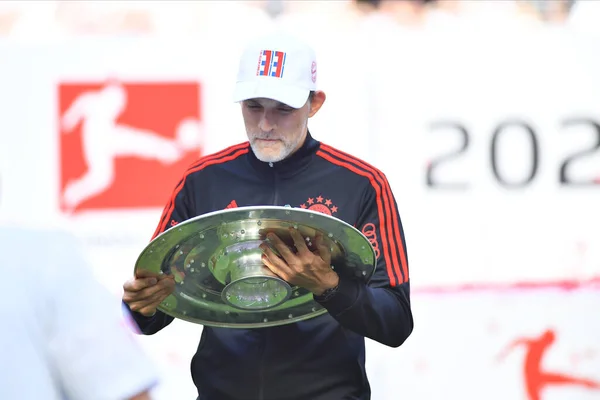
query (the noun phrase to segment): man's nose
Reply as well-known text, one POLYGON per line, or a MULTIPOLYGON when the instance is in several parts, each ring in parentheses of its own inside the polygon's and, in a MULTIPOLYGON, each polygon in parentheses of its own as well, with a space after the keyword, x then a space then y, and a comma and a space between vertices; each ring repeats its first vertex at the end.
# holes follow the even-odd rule
POLYGON ((263 112, 259 121, 259 129, 264 132, 269 132, 275 129, 276 125, 271 114, 269 112, 265 111, 266 112, 263 112))

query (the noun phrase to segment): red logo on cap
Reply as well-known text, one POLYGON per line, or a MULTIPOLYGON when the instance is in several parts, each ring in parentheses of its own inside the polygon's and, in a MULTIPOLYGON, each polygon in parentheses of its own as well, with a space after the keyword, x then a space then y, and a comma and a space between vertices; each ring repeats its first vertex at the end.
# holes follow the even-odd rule
POLYGON ((258 67, 257 72, 257 76, 267 76, 271 77, 282 78, 284 70, 286 57, 286 53, 285 52, 269 50, 263 50, 260 54, 258 67))
POLYGON ((317 70, 316 63, 317 62, 313 61, 311 66, 311 70, 312 80, 314 84, 316 82, 316 78, 317 70))

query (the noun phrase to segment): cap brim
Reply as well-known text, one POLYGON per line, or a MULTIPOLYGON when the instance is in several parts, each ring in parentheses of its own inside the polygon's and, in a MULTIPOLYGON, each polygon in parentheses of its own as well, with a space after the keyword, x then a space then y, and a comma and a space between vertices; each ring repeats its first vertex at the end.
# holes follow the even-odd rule
POLYGON ((301 108, 306 102, 310 93, 310 89, 304 89, 293 86, 287 85, 281 82, 270 79, 258 80, 250 82, 238 82, 235 87, 233 97, 235 102, 239 102, 250 99, 259 98, 266 98, 278 101, 296 109, 301 108))

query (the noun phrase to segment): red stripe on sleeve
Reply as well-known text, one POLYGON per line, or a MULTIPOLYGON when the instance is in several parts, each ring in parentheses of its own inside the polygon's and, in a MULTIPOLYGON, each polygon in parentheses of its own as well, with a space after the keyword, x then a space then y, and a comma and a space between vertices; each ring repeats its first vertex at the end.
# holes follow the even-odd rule
POLYGON ((391 261, 389 245, 387 239, 388 235, 386 229, 384 208, 382 202, 381 190, 379 185, 375 181, 375 177, 372 173, 361 170, 355 166, 343 161, 337 159, 321 150, 318 150, 316 154, 321 157, 334 164, 345 168, 357 174, 368 178, 376 193, 376 199, 379 217, 380 233, 383 249, 383 254, 386 265, 387 272, 391 286, 396 286, 399 279, 394 275, 393 266, 391 261))
POLYGON ((188 176, 193 173, 201 170, 207 166, 226 162, 236 158, 248 152, 248 143, 241 143, 243 144, 234 145, 214 154, 203 157, 190 166, 186 171, 182 179, 173 191, 169 201, 165 207, 161 216, 159 224, 152 237, 152 240, 165 230, 173 212, 175 205, 175 199, 184 186, 188 176))
MULTIPOLYGON (((382 172, 376 168, 359 159, 354 156, 343 152, 325 144, 321 144, 321 148, 329 152, 333 155, 363 169, 368 171, 377 177, 377 181, 381 186, 383 190, 383 197, 385 205, 385 210, 389 214, 385 215, 379 214, 380 219, 384 216, 391 215, 391 227, 389 219, 386 225, 391 233, 390 240, 391 249, 399 248, 400 262, 399 264, 396 252, 393 252, 394 264, 393 264, 396 275, 402 283, 408 282, 409 278, 408 263, 406 258, 406 254, 400 232, 398 220, 398 214, 393 201, 393 195, 389 183, 382 172)), ((382 195, 380 191, 378 195, 382 195)))

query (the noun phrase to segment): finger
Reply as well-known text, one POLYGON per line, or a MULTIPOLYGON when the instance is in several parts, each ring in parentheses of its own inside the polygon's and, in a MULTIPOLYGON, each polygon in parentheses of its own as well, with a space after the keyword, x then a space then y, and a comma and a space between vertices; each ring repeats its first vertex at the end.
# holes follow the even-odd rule
POLYGON ((161 279, 158 284, 162 286, 164 288, 171 293, 174 289, 176 284, 174 276, 166 276, 171 279, 161 279))
POLYGON ((157 307, 160 305, 160 301, 159 303, 150 305, 143 308, 139 311, 142 315, 148 316, 152 316, 157 311, 157 307))
POLYGON ((158 292, 148 298, 146 302, 150 304, 159 304, 167 298, 173 292, 173 288, 167 287, 165 287, 158 292))
POLYGON ((299 254, 304 254, 311 251, 308 248, 302 235, 297 229, 293 228, 290 227, 289 230, 295 246, 299 254))
POLYGON ((325 244, 324 239, 322 233, 318 232, 316 233, 315 240, 316 252, 315 252, 319 257, 328 264, 332 263, 331 262, 331 251, 329 247, 325 244))
POLYGON ((144 315, 151 314, 153 313, 149 311, 153 308, 155 309, 157 307, 152 307, 152 303, 147 302, 143 302, 139 301, 141 302, 135 302, 128 304, 129 308, 132 312, 142 313, 144 315))
POLYGON ((288 264, 272 251, 270 248, 266 247, 263 251, 264 251, 262 258, 263 263, 274 273, 280 277, 289 276, 291 269, 288 264))
POLYGON ((162 302, 172 293, 173 289, 172 287, 164 287, 158 292, 147 298, 139 300, 133 301, 130 303, 128 303, 130 309, 133 311, 139 312, 144 314, 153 309, 154 309, 162 302))
POLYGON ((286 269, 287 266, 288 268, 288 264, 270 248, 268 246, 264 246, 266 247, 262 248, 263 252, 263 256, 262 258, 263 260, 267 259, 270 263, 274 265, 279 269, 286 269))
POLYGON ((122 286, 125 291, 135 292, 140 291, 146 288, 156 285, 158 281, 158 279, 154 277, 150 277, 146 278, 135 278, 128 281, 122 286))
POLYGON ((288 274, 277 264, 273 262, 265 255, 262 256, 262 261, 265 266, 272 272, 277 276, 284 280, 287 280, 288 276, 288 274))
POLYGON ((163 274, 162 274, 140 269, 141 270, 136 271, 135 276, 137 278, 155 278, 159 279, 163 274))
POLYGON ((155 294, 159 293, 162 289, 159 285, 155 285, 139 291, 124 291, 123 296, 123 301, 128 304, 135 302, 143 301, 147 301, 147 300, 152 298, 155 294))
POLYGON ((125 290, 123 296, 123 301, 129 304, 131 302, 143 301, 151 298, 161 291, 165 289, 174 288, 174 279, 161 279, 158 283, 140 290, 138 291, 133 291, 125 290))
POLYGON ((139 303, 134 303, 130 305, 129 306, 130 310, 133 312, 139 313, 143 315, 148 317, 153 315, 156 311, 156 307, 153 307, 149 305, 139 305, 139 303))
POLYGON ((164 299, 165 298, 155 301, 154 301, 150 303, 141 303, 143 302, 134 303, 130 305, 130 309, 135 312, 139 313, 146 316, 150 316, 154 314, 156 311, 157 307, 161 304, 164 299))
POLYGON ((288 264, 292 264, 297 258, 296 256, 290 249, 277 235, 273 233, 268 233, 267 238, 276 250, 280 253, 283 258, 288 264))

